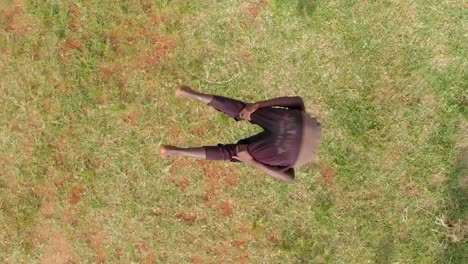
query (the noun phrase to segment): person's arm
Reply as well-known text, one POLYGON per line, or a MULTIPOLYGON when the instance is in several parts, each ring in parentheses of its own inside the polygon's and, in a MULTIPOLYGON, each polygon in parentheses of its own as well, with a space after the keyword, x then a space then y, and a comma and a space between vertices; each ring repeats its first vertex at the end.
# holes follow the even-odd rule
POLYGON ((254 159, 250 154, 247 149, 247 145, 239 145, 237 155, 233 157, 233 158, 237 159, 254 167, 264 172, 270 176, 274 178, 289 182, 293 181, 295 177, 294 173, 294 169, 290 169, 286 171, 283 171, 275 167, 269 166, 259 162, 254 159))
POLYGON ((245 107, 241 111, 239 116, 246 120, 251 120, 250 115, 256 111, 261 108, 277 106, 281 107, 285 107, 290 109, 294 109, 302 111, 305 111, 304 103, 301 97, 296 96, 294 97, 280 97, 272 99, 261 101, 254 103, 247 103, 245 107))

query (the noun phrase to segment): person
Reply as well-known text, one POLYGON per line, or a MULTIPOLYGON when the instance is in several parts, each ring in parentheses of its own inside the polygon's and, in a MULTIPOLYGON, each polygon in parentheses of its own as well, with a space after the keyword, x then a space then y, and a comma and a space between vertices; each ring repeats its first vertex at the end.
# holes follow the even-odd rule
POLYGON ((233 118, 237 121, 246 120, 263 128, 263 131, 253 136, 241 140, 234 144, 220 144, 213 146, 182 148, 170 145, 162 145, 160 149, 160 155, 164 158, 178 156, 184 156, 210 160, 228 160, 234 162, 244 162, 258 169, 275 178, 286 181, 293 181, 295 177, 295 169, 315 159, 317 155, 321 134, 321 125, 316 119, 309 116, 305 111, 304 103, 301 97, 281 97, 254 103, 247 103, 222 96, 200 93, 187 86, 180 86, 175 93, 177 97, 196 100, 208 105, 221 112, 233 118))

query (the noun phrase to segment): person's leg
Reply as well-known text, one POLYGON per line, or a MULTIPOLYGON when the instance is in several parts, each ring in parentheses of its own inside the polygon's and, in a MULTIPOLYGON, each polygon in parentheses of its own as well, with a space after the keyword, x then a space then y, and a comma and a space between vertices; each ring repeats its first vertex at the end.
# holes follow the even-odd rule
POLYGON ((175 90, 177 91, 175 92, 176 96, 188 99, 196 100, 201 102, 205 104, 209 104, 212 100, 213 99, 213 95, 200 93, 200 92, 195 91, 188 86, 181 86, 175 90))
POLYGON ((238 121, 243 119, 239 115, 240 111, 245 107, 245 103, 241 101, 221 96, 200 93, 194 90, 187 86, 181 86, 175 91, 176 96, 184 98, 196 100, 206 104, 214 108, 218 111, 222 112, 238 121))
POLYGON ((181 148, 173 146, 167 145, 163 145, 160 149, 160 155, 164 158, 177 156, 181 156, 192 157, 202 159, 206 159, 206 152, 204 147, 186 148, 181 148))
POLYGON ((236 162, 237 160, 231 158, 237 154, 236 149, 237 144, 219 144, 216 146, 209 146, 190 148, 181 148, 173 146, 167 145, 161 146, 160 151, 160 156, 163 158, 173 157, 180 156, 187 157, 191 157, 208 160, 226 160, 236 162))

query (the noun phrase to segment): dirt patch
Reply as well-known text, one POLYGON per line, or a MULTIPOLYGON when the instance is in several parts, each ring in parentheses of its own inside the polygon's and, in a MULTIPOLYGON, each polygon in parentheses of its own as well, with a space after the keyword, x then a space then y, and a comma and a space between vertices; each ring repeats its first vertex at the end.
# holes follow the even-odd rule
POLYGON ((435 199, 431 196, 426 194, 424 195, 423 195, 419 201, 419 205, 423 208, 431 211, 435 208, 437 204, 435 199))
POLYGON ((459 219, 456 221, 449 219, 445 222, 447 222, 446 227, 446 235, 450 238, 451 238, 452 242, 457 243, 463 243, 467 241, 468 231, 468 222, 467 220, 459 219))
POLYGON ((80 25, 80 21, 79 18, 81 13, 81 9, 78 5, 74 3, 70 3, 69 8, 69 14, 71 18, 70 17, 69 29, 73 32, 79 29, 80 25))
POLYGON ((239 175, 236 171, 234 167, 230 165, 224 166, 223 165, 214 163, 206 167, 204 167, 205 175, 207 175, 210 182, 214 183, 215 185, 219 185, 223 182, 226 186, 231 187, 238 185, 239 181, 239 175))
POLYGON ((106 262, 107 258, 108 258, 104 245, 105 235, 102 233, 96 232, 92 232, 89 237, 89 241, 92 248, 95 254, 95 260, 97 263, 101 263, 106 262))
POLYGON ((246 264, 250 263, 250 257, 248 253, 245 253, 245 254, 237 258, 237 263, 242 264, 246 264))
POLYGON ((43 106, 44 111, 50 114, 54 114, 60 112, 60 108, 57 102, 53 100, 48 99, 44 101, 43 106))
POLYGON ((6 30, 18 36, 22 36, 27 33, 32 31, 34 28, 34 26, 28 17, 24 10, 24 3, 21 1, 11 1, 6 7, 0 6, 0 22, 7 24, 6 25, 6 30))
POLYGON ((178 40, 176 37, 172 37, 159 35, 154 37, 150 41, 152 45, 151 49, 142 53, 140 56, 138 56, 134 64, 139 67, 148 68, 152 68, 158 66, 163 58, 172 51, 178 47, 178 40))
POLYGON ((195 213, 191 213, 183 211, 179 213, 175 216, 179 219, 183 221, 191 224, 195 223, 197 219, 197 215, 195 213))
POLYGON ((114 68, 108 66, 104 66, 100 68, 101 78, 105 83, 109 82, 115 73, 116 72, 114 68))
POLYGON ((454 59, 451 57, 447 55, 450 51, 449 52, 449 47, 445 45, 439 45, 435 47, 433 52, 434 56, 432 60, 433 65, 437 67, 437 68, 444 69, 451 65, 453 63, 454 59))
POLYGON ((223 186, 230 187, 237 186, 239 183, 239 176, 234 170, 234 168, 225 167, 220 164, 212 163, 203 167, 206 176, 206 180, 204 197, 204 201, 207 202, 210 207, 214 208, 218 208, 222 214, 229 214, 229 206, 226 204, 220 205, 216 205, 213 198, 221 196, 223 193, 223 186))
POLYGON ((378 193, 372 192, 368 191, 370 192, 363 193, 363 199, 367 201, 374 200, 380 198, 380 195, 378 193))
POLYGON ((109 40, 113 50, 117 55, 122 56, 126 54, 127 52, 125 48, 124 41, 124 39, 115 28, 110 34, 104 36, 109 40))
POLYGON ((138 124, 139 120, 140 114, 138 110, 133 110, 129 112, 123 120, 126 124, 133 125, 134 125, 138 124))
POLYGON ((278 234, 274 231, 271 231, 268 236, 269 241, 270 241, 275 244, 279 244, 280 243, 280 239, 278 234))
POLYGON ((37 241, 37 242, 41 244, 45 243, 51 239, 53 232, 51 226, 47 225, 43 225, 45 226, 40 226, 35 229, 34 237, 37 241))
POLYGON ((152 10, 150 14, 150 16, 149 21, 148 21, 150 25, 154 26, 158 26, 162 23, 164 22, 164 16, 159 12, 155 10, 152 10))
POLYGON ((15 160, 10 156, 4 154, 0 154, 0 163, 6 165, 11 165, 15 163, 15 160))
POLYGON ((218 255, 224 255, 229 251, 231 247, 230 243, 225 243, 223 244, 222 244, 214 248, 215 253, 218 255))
POLYGON ((213 206, 212 201, 213 198, 219 196, 222 192, 217 181, 209 180, 205 186, 205 190, 203 198, 205 202, 206 202, 211 206, 213 206))
POLYGON ((205 263, 204 259, 201 256, 195 255, 193 256, 192 257, 192 264, 201 264, 205 263))
POLYGON ((72 211, 74 210, 66 212, 63 216, 62 214, 61 220, 63 223, 68 224, 73 226, 77 226, 79 222, 77 215, 76 217, 76 212, 72 211))
POLYGON ((176 179, 171 179, 171 183, 172 182, 184 192, 186 192, 187 188, 189 187, 191 183, 190 182, 187 178, 183 177, 176 179))
POLYGON ((68 38, 60 45, 57 51, 59 55, 61 63, 65 65, 69 65, 70 63, 70 58, 72 54, 73 51, 76 50, 80 52, 82 52, 82 43, 77 40, 70 38, 68 38))
POLYGON ((227 217, 232 216, 232 215, 234 211, 234 207, 232 203, 233 202, 227 201, 223 201, 219 204, 218 208, 218 212, 219 210, 220 214, 227 217))
POLYGON ((238 58, 243 62, 249 65, 254 63, 256 58, 256 56, 246 47, 240 47, 238 50, 237 54, 237 58, 238 58))
POLYGON ((251 17, 255 19, 259 14, 261 10, 261 7, 257 5, 252 4, 247 7, 246 6, 246 10, 251 17))
POLYGON ((45 203, 41 206, 41 212, 45 218, 52 218, 55 214, 55 205, 53 201, 49 201, 45 203))
POLYGON ((158 11, 153 9, 150 13, 149 11, 149 16, 147 21, 140 31, 140 36, 145 39, 150 38, 156 34, 158 30, 160 25, 164 22, 164 16, 158 11))
POLYGON ((176 128, 169 128, 167 132, 167 134, 171 135, 171 138, 176 138, 181 136, 182 134, 180 130, 176 128))
POLYGON ((160 207, 158 207, 151 210, 151 215, 158 217, 159 217, 165 214, 166 210, 166 208, 162 206, 160 207))
POLYGON ((245 249, 247 245, 247 242, 249 241, 241 240, 233 240, 232 243, 233 246, 239 249, 245 249))
POLYGON ((44 249, 44 252, 41 259, 41 263, 46 264, 59 264, 78 263, 79 261, 77 257, 72 250, 71 242, 64 233, 56 232, 51 239, 44 249))
POLYGON ((144 241, 138 244, 138 250, 140 254, 142 254, 148 251, 150 247, 150 244, 148 242, 144 241))
POLYGON ((226 177, 223 179, 225 184, 229 187, 233 187, 238 185, 240 181, 239 178, 240 178, 239 174, 231 170, 230 173, 231 174, 227 177, 226 177))
POLYGON ((192 133, 198 136, 202 136, 209 132, 214 126, 209 124, 200 124, 200 126, 196 128, 192 131, 192 133))
POLYGON ((183 171, 188 168, 195 165, 197 162, 196 160, 187 158, 176 158, 173 162, 171 167, 170 170, 170 174, 175 177, 178 176, 179 172, 183 171))
POLYGON ((325 167, 321 172, 321 178, 318 179, 318 181, 327 185, 328 186, 329 186, 331 192, 335 195, 336 195, 336 187, 335 182, 336 172, 333 168, 329 167, 325 167))
POLYGON ((251 235, 252 233, 251 234, 252 226, 253 226, 252 223, 242 223, 238 228, 241 233, 251 235))
POLYGON ((435 66, 439 68, 444 69, 451 65, 454 59, 447 56, 441 54, 436 56, 432 59, 432 62, 435 66))
POLYGON ((146 257, 144 261, 145 264, 152 264, 156 263, 156 254, 153 252, 149 252, 146 257))
POLYGON ((55 190, 55 186, 50 182, 44 182, 42 184, 32 188, 33 193, 37 198, 50 199, 54 197, 56 193, 55 190))
POLYGON ((420 192, 417 185, 413 182, 405 180, 402 179, 402 180, 399 187, 401 193, 407 197, 409 198, 418 197, 420 192))
POLYGON ((73 49, 77 50, 82 51, 82 43, 77 40, 71 38, 67 38, 64 43, 65 47, 69 49, 73 49))
POLYGON ((85 188, 81 186, 75 186, 73 187, 72 188, 70 198, 70 203, 74 205, 76 205, 81 199, 82 194, 85 190, 85 188))
POLYGON ((268 6, 269 2, 266 0, 259 0, 261 1, 257 1, 249 3, 243 8, 244 13, 247 13, 250 17, 252 20, 258 17, 262 10, 268 6))
POLYGON ((138 1, 142 9, 146 12, 148 12, 152 10, 153 6, 150 0, 140 0, 138 1))

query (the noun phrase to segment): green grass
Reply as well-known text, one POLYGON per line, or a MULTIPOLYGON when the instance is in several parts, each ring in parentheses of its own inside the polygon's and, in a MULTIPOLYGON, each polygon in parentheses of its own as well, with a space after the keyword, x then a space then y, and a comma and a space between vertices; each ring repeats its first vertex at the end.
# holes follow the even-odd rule
POLYGON ((7 263, 90 263, 95 262, 128 263, 463 263, 467 257, 467 91, 467 5, 462 1, 324 1, 320 0, 220 1, 116 1, 0 0, 0 17, 0 261, 7 263), (301 95, 305 100, 307 110, 323 123, 323 139, 318 163, 299 168, 295 184, 284 184, 244 165, 186 159, 160 160, 158 154, 161 143, 189 146, 234 142, 259 130, 248 123, 237 123, 202 105, 174 98, 174 88, 180 84, 188 84, 201 91, 253 101, 286 95, 301 95))

